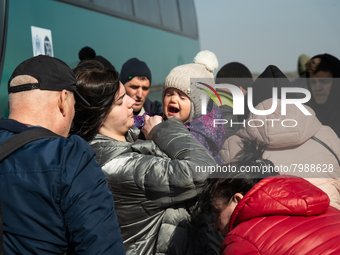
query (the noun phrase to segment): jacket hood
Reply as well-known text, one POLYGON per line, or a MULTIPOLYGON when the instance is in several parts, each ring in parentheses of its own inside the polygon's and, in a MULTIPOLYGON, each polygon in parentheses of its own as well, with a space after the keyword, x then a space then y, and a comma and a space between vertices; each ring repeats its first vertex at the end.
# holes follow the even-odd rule
POLYGON ((229 230, 231 230, 241 223, 248 220, 259 217, 280 215, 293 216, 312 216, 324 213, 328 209, 330 201, 326 193, 302 178, 291 176, 282 176, 278 177, 272 177, 263 179, 250 190, 237 205, 231 217, 229 230))
MULTIPOLYGON (((340 60, 337 58, 329 54, 325 53, 326 54, 320 54, 312 57, 312 59, 319 58, 320 58, 324 59, 328 61, 332 67, 332 69, 333 77, 340 78, 340 60)), ((307 77, 309 77, 309 74, 307 74, 307 77)))
MULTIPOLYGON (((334 79, 329 95, 326 102, 321 105, 317 104, 312 96, 311 100, 307 104, 312 107, 316 113, 317 117, 319 118, 323 125, 327 125, 333 128, 336 133, 340 136, 340 113, 339 115, 340 102, 339 98, 340 92, 340 60, 333 56, 329 54, 322 54, 320 55, 316 55, 311 59, 317 58, 321 58, 329 62, 332 68, 333 77, 338 79, 334 79)), ((309 80, 307 78, 307 88, 311 91, 309 80)), ((310 78, 309 73, 307 72, 305 77, 310 78)))
MULTIPOLYGON (((288 79, 282 72, 279 68, 273 65, 269 65, 259 76, 255 81, 252 86, 253 94, 252 99, 254 107, 265 100, 273 97, 273 92, 272 88, 276 87, 278 92, 278 98, 281 99, 281 88, 284 87, 293 87, 293 86, 288 79)), ((245 113, 244 117, 246 119, 250 112, 247 104, 248 98, 248 92, 245 98, 245 113)))
MULTIPOLYGON (((315 113, 311 108, 306 105, 303 105, 311 115, 306 115, 294 104, 287 104, 286 111, 286 115, 281 115, 281 101, 279 98, 276 110, 272 114, 266 115, 256 115, 252 113, 249 116, 248 123, 252 125, 252 126, 247 125, 244 129, 239 130, 237 134, 242 138, 250 138, 255 139, 265 144, 270 148, 282 148, 294 146, 297 146, 305 142, 318 132, 322 125, 316 117, 315 113)), ((271 108, 273 103, 273 99, 267 99, 255 107, 258 110, 267 110, 271 108)))

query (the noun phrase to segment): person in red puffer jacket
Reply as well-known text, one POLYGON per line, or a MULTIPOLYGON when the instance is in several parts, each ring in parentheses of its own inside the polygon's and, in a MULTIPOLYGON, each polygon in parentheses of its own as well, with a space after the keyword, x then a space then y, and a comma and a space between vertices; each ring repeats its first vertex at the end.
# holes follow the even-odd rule
POLYGON ((238 156, 238 161, 231 164, 237 171, 227 176, 227 178, 211 179, 207 182, 197 209, 199 211, 213 210, 216 214, 215 230, 220 231, 225 238, 222 244, 220 252, 221 255, 258 254, 313 254, 317 255, 324 254, 340 254, 340 211, 333 207, 329 206, 330 200, 326 193, 303 178, 288 175, 270 176, 274 173, 265 172, 262 177, 257 173, 240 173, 248 166, 255 166, 259 169, 273 169, 274 165, 268 160, 260 158, 265 148, 253 141, 244 141, 243 150, 238 156), (250 152, 253 147, 253 153, 250 152))

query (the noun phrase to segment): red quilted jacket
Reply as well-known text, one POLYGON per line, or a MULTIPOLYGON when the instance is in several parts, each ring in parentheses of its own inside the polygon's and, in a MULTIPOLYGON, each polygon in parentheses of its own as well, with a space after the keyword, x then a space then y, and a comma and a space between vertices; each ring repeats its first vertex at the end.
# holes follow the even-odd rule
POLYGON ((329 198, 324 192, 307 181, 301 178, 290 176, 281 176, 281 178, 266 178, 261 181, 251 189, 237 205, 231 217, 229 232, 224 241, 221 247, 221 254, 224 255, 228 254, 232 255, 245 254, 249 255, 258 254, 310 254, 308 255, 340 254, 340 211, 334 208, 329 206, 329 198))

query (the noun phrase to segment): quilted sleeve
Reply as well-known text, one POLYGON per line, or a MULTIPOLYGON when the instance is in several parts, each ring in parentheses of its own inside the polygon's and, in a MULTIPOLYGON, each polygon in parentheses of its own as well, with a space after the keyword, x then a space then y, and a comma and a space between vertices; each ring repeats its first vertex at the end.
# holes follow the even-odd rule
POLYGON ((229 254, 238 255, 246 255, 244 254, 251 255, 257 255, 261 254, 257 248, 252 243, 245 239, 239 236, 235 235, 228 235, 222 244, 221 249, 221 255, 231 255, 229 254))
POLYGON ((178 118, 172 118, 159 124, 153 128, 149 135, 153 141, 157 144, 158 148, 165 153, 168 157, 157 157, 153 155, 140 155, 133 164, 134 170, 134 178, 138 187, 143 190, 148 198, 154 200, 162 206, 166 206, 187 200, 197 196, 201 191, 204 180, 209 177, 209 172, 207 172, 205 167, 210 166, 216 166, 215 162, 208 150, 203 147, 190 133, 178 118))

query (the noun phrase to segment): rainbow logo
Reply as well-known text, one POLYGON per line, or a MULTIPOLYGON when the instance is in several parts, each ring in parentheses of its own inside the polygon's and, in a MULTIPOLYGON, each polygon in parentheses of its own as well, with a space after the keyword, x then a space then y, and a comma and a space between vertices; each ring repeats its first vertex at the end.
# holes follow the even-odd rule
POLYGON ((206 87, 215 93, 215 94, 219 100, 221 106, 222 104, 222 102, 220 97, 215 89, 211 86, 207 84, 200 82, 196 82, 196 86, 197 88, 202 90, 206 92, 208 95, 209 93, 209 95, 216 105, 217 105, 217 103, 215 99, 215 98, 210 91, 204 88, 197 86, 199 85, 197 84, 202 85, 206 87))

